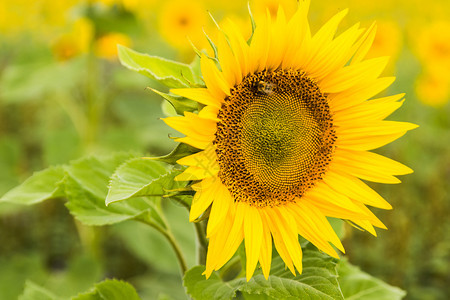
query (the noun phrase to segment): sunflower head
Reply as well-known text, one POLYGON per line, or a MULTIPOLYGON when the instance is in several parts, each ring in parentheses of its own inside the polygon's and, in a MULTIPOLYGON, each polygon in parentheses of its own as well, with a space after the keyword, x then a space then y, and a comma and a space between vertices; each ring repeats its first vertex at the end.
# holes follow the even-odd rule
POLYGON ((408 167, 370 151, 396 139, 417 125, 402 122, 384 121, 386 117, 402 105, 403 94, 373 98, 391 84, 395 78, 379 77, 388 61, 386 57, 365 59, 375 36, 376 25, 363 29, 356 25, 335 37, 338 25, 348 11, 342 11, 332 18, 317 33, 311 34, 307 19, 309 1, 299 1, 297 9, 290 17, 286 17, 283 8, 279 7, 274 18, 269 11, 259 20, 249 42, 244 39, 236 25, 231 21, 226 21, 214 43, 217 47, 217 57, 201 55, 201 66, 205 87, 171 90, 175 94, 200 102, 204 107, 197 113, 186 112, 184 116, 165 118, 166 124, 187 135, 177 140, 198 148, 198 152, 180 159, 178 163, 189 167, 176 179, 194 181, 192 188, 196 191, 190 211, 190 220, 194 221, 208 210, 207 236, 209 240, 205 274, 208 278, 212 272, 222 267, 234 254, 241 243, 245 243, 247 280, 251 279, 258 262, 265 277, 269 276, 273 245, 293 274, 302 271, 302 251, 298 239, 300 235, 331 256, 338 257, 334 247, 344 252, 341 242, 328 222, 327 217, 340 218, 351 222, 375 235, 374 227, 386 228, 365 205, 388 209, 392 206, 361 180, 388 183, 400 182, 395 176, 412 172, 408 167))

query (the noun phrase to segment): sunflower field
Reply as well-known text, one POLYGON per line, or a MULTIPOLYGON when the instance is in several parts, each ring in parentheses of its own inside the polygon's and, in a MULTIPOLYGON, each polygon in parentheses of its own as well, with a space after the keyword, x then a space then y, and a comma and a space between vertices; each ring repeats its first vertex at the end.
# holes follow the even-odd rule
POLYGON ((0 300, 181 299, 290 299, 445 300, 450 298, 450 4, 447 0, 356 1, 352 0, 252 0, 248 1, 176 0, 159 1, 151 0, 21 0, 0 2, 0 300))

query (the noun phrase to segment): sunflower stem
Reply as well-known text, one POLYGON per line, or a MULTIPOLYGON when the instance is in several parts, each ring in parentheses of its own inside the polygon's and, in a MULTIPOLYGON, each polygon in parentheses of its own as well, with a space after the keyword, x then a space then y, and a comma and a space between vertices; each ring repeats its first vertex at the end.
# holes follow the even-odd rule
POLYGON ((239 256, 235 256, 225 265, 220 273, 220 278, 221 276, 222 280, 227 281, 231 280, 241 275, 242 273, 242 266, 241 259, 239 256))
POLYGON ((168 228, 166 229, 153 222, 152 221, 145 217, 140 217, 136 219, 136 220, 144 223, 152 227, 161 233, 167 240, 171 246, 174 251, 180 266, 181 276, 183 277, 187 270, 187 266, 186 261, 180 247, 172 233, 168 228))
POLYGON ((202 265, 206 265, 206 259, 207 245, 208 243, 206 237, 205 231, 205 227, 203 222, 195 222, 194 224, 197 235, 198 241, 198 246, 197 244, 198 250, 198 263, 202 265))
MULTIPOLYGON (((190 206, 189 203, 188 203, 177 197, 173 195, 168 195, 167 198, 174 200, 176 202, 187 209, 189 213, 190 210, 190 206)), ((164 194, 163 197, 166 197, 164 194)), ((174 194, 177 195, 179 194, 174 194)))
POLYGON ((180 266, 180 269, 182 277, 183 277, 187 270, 187 265, 184 257, 180 247, 176 241, 176 240, 173 235, 170 231, 162 231, 161 233, 166 237, 175 252, 178 261, 180 266))

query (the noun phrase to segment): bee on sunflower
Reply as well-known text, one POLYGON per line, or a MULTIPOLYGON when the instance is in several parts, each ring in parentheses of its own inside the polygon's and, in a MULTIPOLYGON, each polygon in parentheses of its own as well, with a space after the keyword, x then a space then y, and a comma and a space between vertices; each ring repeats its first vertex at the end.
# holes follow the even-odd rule
POLYGON ((221 29, 215 42, 218 54, 215 60, 202 53, 200 62, 202 74, 206 87, 173 89, 172 93, 194 100, 205 106, 197 113, 185 112, 184 116, 164 118, 165 123, 187 136, 176 140, 198 148, 199 152, 180 159, 178 163, 189 167, 175 180, 192 182, 195 193, 190 211, 190 221, 194 222, 208 210, 209 215, 206 234, 209 241, 204 275, 208 278, 214 270, 218 270, 233 256, 240 244, 244 242, 246 255, 246 278, 250 281, 258 262, 266 279, 270 273, 273 245, 291 272, 302 272, 302 251, 299 241, 299 234, 331 257, 339 257, 334 247, 344 252, 343 245, 326 218, 331 217, 347 220, 376 236, 374 227, 387 228, 366 206, 391 210, 392 206, 364 182, 400 183, 395 176, 411 173, 411 169, 395 161, 370 151, 392 142, 417 126, 410 123, 383 120, 402 105, 404 94, 373 98, 393 83, 395 77, 379 77, 388 62, 388 57, 365 59, 375 36, 376 24, 364 30, 357 24, 335 37, 337 27, 348 11, 344 10, 333 17, 315 34, 311 33, 307 17, 310 0, 298 1, 298 10, 288 19, 280 6, 274 18, 269 12, 258 20, 250 41, 246 41, 235 24, 229 19, 221 29))

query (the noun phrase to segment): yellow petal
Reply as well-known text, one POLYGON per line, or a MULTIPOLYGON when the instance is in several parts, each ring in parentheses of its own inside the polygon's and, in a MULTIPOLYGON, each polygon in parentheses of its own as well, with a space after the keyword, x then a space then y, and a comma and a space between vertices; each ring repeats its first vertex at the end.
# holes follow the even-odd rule
POLYGON ((337 126, 341 126, 345 125, 350 126, 353 124, 373 122, 382 120, 388 116, 396 110, 402 105, 404 101, 396 101, 402 98, 405 94, 400 94, 391 96, 367 101, 360 104, 356 105, 338 113, 335 113, 333 117, 333 123, 337 126))
POLYGON ((236 83, 242 81, 242 75, 239 64, 230 48, 229 44, 225 37, 223 33, 220 33, 218 39, 218 57, 222 70, 223 77, 224 77, 230 87, 235 86, 236 83))
POLYGON ((234 214, 232 210, 228 211, 229 212, 224 212, 226 215, 225 219, 222 225, 220 234, 213 236, 209 239, 207 254, 206 261, 206 271, 202 274, 207 276, 208 279, 212 272, 215 268, 219 260, 221 260, 223 255, 223 250, 228 237, 230 232, 233 225, 234 218, 234 214))
POLYGON ((307 7, 306 9, 302 3, 299 8, 289 22, 287 26, 287 31, 291 38, 287 45, 286 53, 283 59, 282 66, 283 69, 294 68, 298 69, 300 65, 303 66, 306 60, 309 45, 311 39, 311 35, 309 27, 309 23, 307 19, 307 7))
POLYGON ((366 180, 374 182, 387 183, 389 184, 400 183, 400 180, 388 173, 375 169, 370 168, 367 164, 363 165, 358 165, 354 159, 349 159, 343 155, 338 154, 337 148, 332 162, 329 167, 329 170, 334 172, 338 171, 366 180))
POLYGON ((283 239, 289 254, 296 268, 301 275, 302 271, 302 252, 300 244, 298 240, 298 236, 297 223, 295 219, 289 210, 284 206, 274 207, 275 214, 274 217, 278 218, 278 221, 276 225, 283 239))
POLYGON ((246 262, 246 277, 248 282, 253 274, 260 256, 261 248, 263 240, 263 226, 258 208, 253 207, 245 204, 244 234, 245 238, 246 262))
POLYGON ((413 170, 406 166, 398 162, 378 154, 372 152, 364 151, 358 151, 340 149, 336 155, 342 157, 349 161, 352 161, 352 164, 360 166, 362 168, 371 169, 372 171, 381 172, 388 174, 395 175, 402 175, 409 174, 413 172, 413 170))
POLYGON ((338 206, 330 202, 327 202, 320 199, 302 196, 302 201, 307 202, 315 207, 324 215, 328 217, 343 219, 368 219, 369 217, 365 215, 365 213, 360 208, 360 212, 355 212, 347 209, 343 207, 338 206))
POLYGON ((215 173, 210 170, 199 167, 192 166, 187 168, 184 172, 178 175, 173 179, 176 181, 190 181, 199 180, 211 177, 216 177, 214 176, 218 173, 217 172, 215 173))
POLYGON ((321 181, 315 183, 315 187, 308 190, 303 195, 311 199, 316 199, 319 201, 331 203, 338 206, 354 212, 361 213, 361 210, 356 206, 353 203, 346 195, 336 192, 323 182, 321 181))
POLYGON ((207 57, 203 54, 200 61, 202 73, 206 85, 213 95, 221 99, 224 99, 226 95, 230 96, 230 87, 224 78, 222 73, 218 70, 213 61, 207 57))
POLYGON ((201 181, 201 182, 194 185, 197 192, 196 193, 193 198, 192 204, 191 205, 189 217, 189 221, 192 222, 198 218, 211 204, 221 184, 220 180, 214 177, 212 178, 208 178, 201 181))
POLYGON ((171 89, 170 91, 174 94, 193 100, 205 105, 210 105, 215 107, 220 108, 224 100, 225 99, 215 97, 211 94, 209 90, 204 88, 184 88, 182 89, 171 89))
POLYGON ((215 146, 211 146, 209 147, 203 151, 198 152, 194 154, 190 155, 178 160, 177 163, 181 165, 194 166, 202 168, 206 170, 214 170, 218 168, 217 157, 215 150, 215 146))
POLYGON ((316 226, 319 230, 318 232, 324 233, 326 240, 334 244, 341 252, 345 253, 345 250, 339 238, 332 227, 329 222, 323 214, 313 205, 308 202, 304 201, 297 201, 302 210, 306 207, 305 213, 308 214, 306 211, 309 211, 309 215, 310 215, 312 220, 317 224, 316 226))
POLYGON ((215 232, 220 229, 222 222, 225 217, 227 212, 231 205, 234 205, 232 197, 227 188, 222 184, 218 188, 214 197, 210 214, 207 227, 207 237, 213 236, 215 232))
POLYGON ((361 103, 380 93, 388 87, 395 81, 395 77, 382 77, 368 80, 368 81, 355 86, 345 91, 333 94, 328 94, 329 103, 331 110, 335 113, 361 103))
MULTIPOLYGON (((216 270, 220 269, 234 254, 241 243, 244 237, 244 233, 243 222, 245 214, 245 206, 248 205, 241 202, 236 203, 238 204, 232 204, 236 209, 235 215, 231 229, 227 237, 227 240, 222 250, 221 258, 217 261, 217 265, 215 267, 216 270)), ((222 231, 216 234, 221 236, 222 231)))
POLYGON ((273 238, 274 243, 278 253, 284 262, 291 272, 295 275, 295 269, 288 251, 285 245, 282 237, 275 223, 278 220, 273 220, 273 217, 271 216, 272 212, 270 212, 271 208, 262 208, 261 213, 262 221, 267 223, 273 238))
POLYGON ((292 205, 287 208, 294 214, 297 225, 297 229, 298 233, 309 241, 313 244, 319 249, 323 251, 333 257, 337 258, 339 257, 336 252, 332 247, 327 241, 326 234, 317 226, 318 224, 312 219, 310 214, 307 213, 310 211, 307 206, 301 204, 301 202, 298 202, 297 205, 292 205))
POLYGON ((345 139, 338 139, 335 144, 340 148, 360 151, 371 150, 376 149, 385 145, 399 138, 407 132, 405 131, 393 134, 374 136, 367 135, 365 136, 361 135, 361 136, 346 137, 345 139))
POLYGON ((336 191, 342 194, 346 195, 351 198, 359 201, 365 204, 384 209, 392 209, 392 206, 377 193, 359 179, 355 177, 339 173, 329 171, 325 175, 323 179, 326 184, 336 191))
POLYGON ((334 72, 338 69, 343 67, 351 57, 350 50, 352 45, 361 33, 363 31, 359 28, 359 24, 358 23, 343 33, 334 40, 321 48, 317 54, 304 68, 308 75, 316 80, 320 80, 331 72, 334 72))
MULTIPOLYGON (((240 29, 230 19, 226 19, 225 25, 223 29, 227 35, 233 52, 240 66, 240 69, 242 73, 242 76, 246 76, 249 72, 249 46, 240 33, 240 29)), ((236 84, 240 83, 240 80, 237 80, 236 84)))
POLYGON ((176 142, 179 142, 187 144, 199 149, 205 149, 211 146, 212 142, 215 138, 215 134, 210 136, 206 136, 201 138, 199 137, 193 138, 195 137, 186 137, 175 139, 176 142))
POLYGON ((204 106, 206 107, 202 108, 198 114, 199 117, 203 119, 207 119, 211 120, 215 122, 220 122, 220 119, 217 118, 219 110, 219 108, 212 106, 204 106))
POLYGON ((355 64, 360 62, 365 58, 371 47, 373 43, 376 33, 376 31, 377 27, 375 23, 373 23, 361 38, 357 44, 355 46, 355 51, 356 51, 353 58, 352 59, 351 64, 355 64))
POLYGON ((203 140, 207 137, 213 136, 216 131, 216 122, 212 120, 208 119, 201 118, 197 115, 186 111, 184 117, 181 116, 164 118, 163 120, 166 124, 180 132, 188 136, 198 139, 203 140))
POLYGON ((253 73, 257 71, 261 71, 265 69, 269 53, 270 45, 270 35, 266 34, 269 32, 270 28, 271 17, 269 12, 267 12, 267 15, 259 21, 255 30, 250 46, 249 53, 250 53, 249 60, 249 72, 253 73))
POLYGON ((363 204, 357 201, 354 201, 356 205, 360 206, 362 210, 364 210, 369 217, 369 219, 367 219, 371 224, 379 228, 386 229, 388 228, 371 212, 364 204, 363 204))
POLYGON ((364 229, 370 233, 375 236, 377 236, 376 232, 372 225, 369 221, 365 220, 350 220, 354 223, 364 229))
POLYGON ((286 47, 288 36, 288 32, 285 31, 287 25, 286 22, 286 17, 283 8, 280 6, 277 12, 277 18, 275 23, 273 24, 271 32, 270 31, 271 36, 270 40, 271 40, 270 48, 266 66, 268 70, 269 69, 275 70, 279 67, 286 51, 286 47))
POLYGON ((307 67, 323 50, 325 47, 326 49, 328 45, 332 40, 336 32, 337 28, 339 24, 348 12, 348 9, 345 9, 337 14, 333 17, 312 37, 311 42, 310 51, 307 59, 305 59, 305 63, 302 67, 306 70, 309 71, 307 67))
POLYGON ((268 226, 264 219, 260 216, 262 220, 262 224, 263 226, 262 231, 263 235, 261 249, 259 259, 260 264, 265 278, 268 279, 270 272, 272 256, 272 239, 269 227, 268 226))
POLYGON ((347 66, 343 68, 331 73, 324 78, 320 82, 320 88, 323 93, 334 93, 341 92, 350 88, 361 84, 379 76, 386 66, 388 62, 388 57, 381 57, 364 61, 360 63, 353 65, 347 66))

